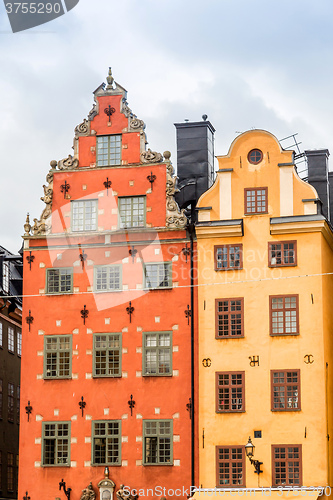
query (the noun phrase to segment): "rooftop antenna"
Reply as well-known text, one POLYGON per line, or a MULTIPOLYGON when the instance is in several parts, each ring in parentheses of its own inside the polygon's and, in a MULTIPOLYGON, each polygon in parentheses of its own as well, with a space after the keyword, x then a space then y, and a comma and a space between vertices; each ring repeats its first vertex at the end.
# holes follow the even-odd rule
POLYGON ((302 142, 298 142, 296 138, 297 134, 299 133, 296 133, 279 140, 280 143, 286 140, 290 139, 295 142, 292 142, 289 146, 284 146, 282 147, 286 150, 291 149, 296 150, 295 159, 295 164, 296 170, 298 174, 303 180, 307 180, 308 169, 307 168, 307 162, 306 158, 305 153, 300 151, 299 145, 303 143, 302 142), (298 165, 302 163, 305 163, 305 169, 301 170, 298 169, 298 165), (303 176, 302 175, 300 175, 305 173, 307 175, 303 176))

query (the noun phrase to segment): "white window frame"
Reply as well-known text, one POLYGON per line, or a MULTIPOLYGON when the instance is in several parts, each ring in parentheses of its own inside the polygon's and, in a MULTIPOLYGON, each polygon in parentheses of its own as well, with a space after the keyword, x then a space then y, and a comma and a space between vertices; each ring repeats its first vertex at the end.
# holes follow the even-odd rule
POLYGON ((8 346, 8 351, 12 353, 15 353, 15 331, 13 327, 8 326, 8 332, 7 337, 8 343, 7 348, 8 346))
POLYGON ((20 358, 21 357, 22 349, 22 332, 19 330, 17 330, 17 354, 20 358))
POLYGON ((96 231, 98 227, 98 200, 94 199, 88 199, 86 200, 75 200, 71 202, 71 231, 74 232, 96 231), (80 203, 83 208, 83 213, 82 224, 79 223, 81 220, 76 218, 76 207, 80 208, 79 207, 80 203), (87 219, 87 209, 90 203, 94 210, 95 218, 91 218, 91 220, 87 219))
POLYGON ((94 269, 94 291, 99 292, 121 291, 122 289, 122 266, 118 264, 114 264, 116 265, 107 265, 95 266, 94 269), (112 272, 116 270, 119 270, 119 287, 113 287, 109 286, 112 272), (107 280, 106 284, 106 288, 99 288, 98 281, 98 273, 104 271, 107 275, 106 280, 107 280))

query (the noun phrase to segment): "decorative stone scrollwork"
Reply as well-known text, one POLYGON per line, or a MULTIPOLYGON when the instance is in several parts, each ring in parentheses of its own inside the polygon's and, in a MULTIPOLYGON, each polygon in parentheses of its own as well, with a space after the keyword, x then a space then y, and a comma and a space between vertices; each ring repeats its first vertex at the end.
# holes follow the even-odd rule
POLYGON ((122 99, 121 108, 121 113, 123 113, 124 114, 126 118, 132 117, 134 116, 131 109, 129 107, 126 98, 124 98, 122 99))
POLYGON ((45 234, 50 231, 51 227, 52 202, 53 196, 53 174, 55 169, 56 161, 50 161, 51 168, 46 177, 49 186, 43 185, 44 195, 40 198, 46 205, 41 215, 40 219, 34 218, 33 221, 34 223, 32 227, 30 225, 29 216, 27 216, 26 222, 24 226, 25 232, 25 236, 30 236, 30 229, 33 235, 41 235, 45 234))
POLYGON ((133 130, 143 129, 145 128, 145 124, 143 120, 139 120, 138 118, 133 118, 135 119, 130 119, 130 129, 133 130))
POLYGON ((129 121, 128 127, 129 131, 134 131, 142 129, 145 129, 145 125, 144 121, 137 118, 137 117, 132 111, 129 107, 126 98, 124 97, 121 102, 121 111, 129 121))
POLYGON ((92 121, 94 117, 98 114, 98 110, 96 104, 97 103, 94 103, 92 109, 89 111, 88 116, 88 120, 91 121, 92 121))
POLYGON ((59 161, 57 165, 59 170, 63 170, 70 169, 78 167, 79 163, 79 160, 71 155, 68 156, 68 157, 59 161))
POLYGON ((178 229, 184 229, 187 224, 187 219, 185 215, 184 210, 180 210, 174 198, 174 194, 178 191, 175 186, 176 181, 176 177, 173 175, 174 173, 172 165, 170 162, 170 153, 165 151, 164 156, 167 162, 168 162, 167 167, 166 194, 166 227, 178 229))
POLYGON ((151 151, 149 148, 147 151, 143 151, 140 156, 141 156, 141 159, 142 163, 153 163, 160 162, 162 161, 163 157, 160 153, 151 151))
POLYGON ((86 119, 84 119, 82 123, 81 123, 75 127, 75 136, 76 138, 80 136, 86 136, 90 134, 90 121, 89 121, 86 119))

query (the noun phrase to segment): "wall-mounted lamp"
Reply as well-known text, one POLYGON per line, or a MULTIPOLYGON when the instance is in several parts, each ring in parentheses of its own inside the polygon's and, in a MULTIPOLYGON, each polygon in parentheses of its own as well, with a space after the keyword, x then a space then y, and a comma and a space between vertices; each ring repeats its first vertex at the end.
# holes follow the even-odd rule
POLYGON ((63 489, 65 494, 68 500, 70 500, 71 490, 72 492, 71 488, 67 488, 66 490, 66 482, 63 481, 63 478, 59 483, 59 490, 61 491, 62 487, 63 489))
POLYGON ((254 454, 254 451, 255 447, 252 442, 251 439, 251 437, 250 436, 248 442, 245 446, 246 455, 249 459, 252 465, 254 466, 255 470, 254 472, 258 474, 258 475, 263 472, 261 469, 261 465, 264 463, 252 458, 254 454))

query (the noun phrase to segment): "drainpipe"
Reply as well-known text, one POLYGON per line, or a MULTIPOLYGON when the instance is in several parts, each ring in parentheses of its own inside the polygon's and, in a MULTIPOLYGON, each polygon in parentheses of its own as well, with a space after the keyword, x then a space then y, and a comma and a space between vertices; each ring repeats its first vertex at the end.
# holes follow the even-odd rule
POLYGON ((195 203, 191 207, 191 216, 190 223, 188 228, 190 237, 190 276, 191 298, 190 296, 191 304, 191 372, 191 486, 195 486, 195 422, 194 415, 195 417, 194 407, 195 401, 194 386, 195 382, 194 369, 195 365, 194 352, 194 269, 193 246, 193 241, 195 233, 194 216, 195 218, 195 203))

